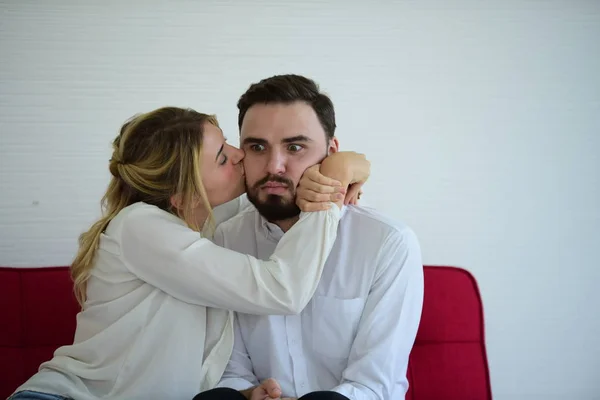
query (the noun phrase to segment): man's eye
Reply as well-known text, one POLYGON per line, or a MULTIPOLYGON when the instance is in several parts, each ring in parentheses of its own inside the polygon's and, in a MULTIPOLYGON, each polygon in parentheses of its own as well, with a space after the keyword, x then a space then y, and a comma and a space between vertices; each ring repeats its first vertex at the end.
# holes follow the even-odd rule
POLYGON ((296 152, 300 151, 303 147, 300 145, 296 144, 292 144, 288 146, 288 150, 292 152, 296 152))
POLYGON ((254 144, 250 146, 250 149, 255 152, 259 152, 264 150, 264 146, 260 144, 254 144))

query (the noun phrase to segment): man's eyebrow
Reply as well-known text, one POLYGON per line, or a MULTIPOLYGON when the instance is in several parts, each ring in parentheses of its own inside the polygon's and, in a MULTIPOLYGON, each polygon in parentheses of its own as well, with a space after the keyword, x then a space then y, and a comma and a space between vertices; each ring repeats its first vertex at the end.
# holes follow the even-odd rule
POLYGON ((304 135, 298 135, 292 137, 286 138, 281 141, 284 143, 304 142, 310 142, 314 141, 310 138, 304 135))
POLYGON ((265 145, 268 143, 267 140, 253 137, 248 137, 243 140, 243 145, 250 144, 261 144, 265 145))
MULTIPOLYGON (((280 141, 286 144, 298 142, 312 142, 312 139, 305 135, 296 135, 296 136, 285 138, 280 141)), ((243 140, 243 145, 252 144, 258 144, 267 145, 268 141, 264 139, 260 138, 252 137, 248 137, 243 140)))

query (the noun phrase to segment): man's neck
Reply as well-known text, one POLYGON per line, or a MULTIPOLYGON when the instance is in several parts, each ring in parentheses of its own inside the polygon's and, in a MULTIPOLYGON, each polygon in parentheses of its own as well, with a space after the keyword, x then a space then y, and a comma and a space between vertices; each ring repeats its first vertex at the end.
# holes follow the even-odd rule
POLYGON ((295 217, 289 218, 284 220, 272 221, 268 221, 275 224, 280 227, 280 228, 284 233, 288 231, 299 219, 299 215, 295 217))

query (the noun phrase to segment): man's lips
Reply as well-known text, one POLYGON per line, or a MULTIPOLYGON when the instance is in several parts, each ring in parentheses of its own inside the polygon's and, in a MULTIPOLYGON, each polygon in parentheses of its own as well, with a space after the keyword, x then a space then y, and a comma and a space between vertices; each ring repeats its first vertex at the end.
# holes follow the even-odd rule
POLYGON ((287 188, 287 185, 283 183, 277 182, 268 182, 261 186, 261 188, 287 188))
POLYGON ((270 181, 261 186, 261 190, 266 193, 268 194, 279 195, 283 195, 288 192, 288 185, 284 183, 280 182, 270 181))

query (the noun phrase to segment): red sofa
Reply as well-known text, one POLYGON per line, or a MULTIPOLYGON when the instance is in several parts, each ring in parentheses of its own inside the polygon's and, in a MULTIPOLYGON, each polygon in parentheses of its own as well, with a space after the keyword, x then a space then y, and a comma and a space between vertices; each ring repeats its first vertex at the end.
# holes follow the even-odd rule
MULTIPOLYGON (((476 281, 470 273, 460 268, 425 266, 425 298, 422 318, 415 345, 411 354, 408 372, 410 387, 406 400, 492 400, 485 346, 483 309, 476 281)), ((0 399, 4 399, 12 393, 15 388, 36 372, 40 363, 50 358, 57 347, 72 342, 75 326, 75 316, 78 311, 67 267, 27 268, 0 268, 0 399)))

